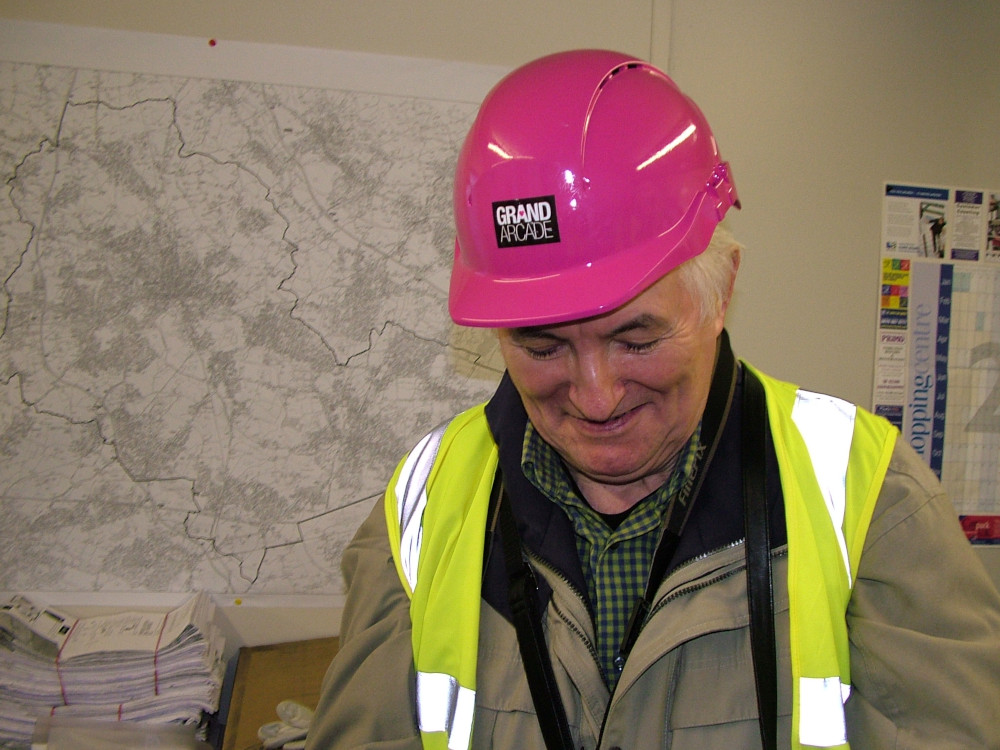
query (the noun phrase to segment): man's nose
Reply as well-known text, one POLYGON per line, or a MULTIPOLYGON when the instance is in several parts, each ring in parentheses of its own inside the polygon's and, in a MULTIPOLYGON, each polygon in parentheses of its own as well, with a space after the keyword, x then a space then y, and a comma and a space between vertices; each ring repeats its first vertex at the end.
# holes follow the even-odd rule
POLYGON ((605 421, 613 417, 622 399, 624 389, 617 370, 604 354, 589 353, 585 355, 577 355, 571 376, 569 399, 579 412, 579 416, 592 421, 605 421))

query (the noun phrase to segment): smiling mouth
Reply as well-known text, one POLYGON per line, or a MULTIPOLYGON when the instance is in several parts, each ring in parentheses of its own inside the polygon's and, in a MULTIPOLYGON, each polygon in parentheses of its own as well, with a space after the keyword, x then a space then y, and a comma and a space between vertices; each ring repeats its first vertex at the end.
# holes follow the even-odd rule
POLYGON ((577 417, 581 424, 590 431, 604 433, 616 431, 629 423, 641 407, 634 407, 622 413, 605 420, 593 420, 577 417))

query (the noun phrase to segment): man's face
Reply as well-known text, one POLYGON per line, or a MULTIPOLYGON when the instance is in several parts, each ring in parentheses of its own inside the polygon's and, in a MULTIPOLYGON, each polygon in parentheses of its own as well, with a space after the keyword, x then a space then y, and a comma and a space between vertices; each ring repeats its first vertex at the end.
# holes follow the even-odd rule
POLYGON ((562 457, 586 497, 593 503, 591 489, 613 494, 629 507, 664 481, 672 469, 676 456, 694 431, 706 403, 715 358, 717 338, 723 327, 725 308, 707 322, 701 320, 698 307, 674 271, 624 306, 597 317, 555 325, 498 330, 500 348, 510 375, 535 429, 562 457))

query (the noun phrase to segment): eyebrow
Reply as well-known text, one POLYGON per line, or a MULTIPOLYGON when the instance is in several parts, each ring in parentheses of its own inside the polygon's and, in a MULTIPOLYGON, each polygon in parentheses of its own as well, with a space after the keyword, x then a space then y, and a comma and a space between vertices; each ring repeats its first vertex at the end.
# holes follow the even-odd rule
POLYGON ((635 330, 643 330, 666 325, 665 321, 661 318, 650 313, 643 313, 619 326, 612 331, 610 335, 615 336, 635 330))
MULTIPOLYGON (((632 331, 643 330, 666 325, 664 319, 649 313, 643 313, 619 325, 608 334, 609 339, 632 331)), ((563 340, 556 331, 554 326, 528 326, 526 327, 517 327, 510 329, 510 336, 516 340, 532 339, 563 340)))

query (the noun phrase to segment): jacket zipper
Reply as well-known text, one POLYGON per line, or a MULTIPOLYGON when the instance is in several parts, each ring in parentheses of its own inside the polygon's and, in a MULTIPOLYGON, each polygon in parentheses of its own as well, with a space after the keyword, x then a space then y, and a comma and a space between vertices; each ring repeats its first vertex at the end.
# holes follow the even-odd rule
MULTIPOLYGON (((657 601, 648 614, 644 622, 648 622, 651 617, 669 602, 683 595, 693 592, 727 578, 736 573, 742 571, 744 567, 739 567, 728 573, 695 583, 684 585, 657 601)), ((538 568, 543 569, 559 580, 589 609, 589 603, 586 597, 564 574, 526 548, 525 553, 530 562, 538 568)), ((571 631, 575 633, 585 646, 600 670, 600 658, 594 644, 580 628, 573 622, 553 603, 554 610, 571 631)), ((671 572, 675 573, 711 556, 744 544, 745 539, 741 539, 702 553, 686 561, 671 572)), ((589 613, 593 619, 593 612, 589 613)))
MULTIPOLYGON (((668 603, 687 594, 692 593, 713 584, 730 577, 734 574, 744 570, 745 566, 739 566, 731 571, 694 582, 683 584, 655 602, 651 608, 643 624, 647 623, 653 616, 668 603)), ((732 549, 744 544, 745 540, 743 538, 700 554, 686 561, 672 571, 671 575, 712 556, 732 549)))
MULTIPOLYGON (((682 597, 708 587, 735 575, 745 573, 746 567, 744 563, 724 573, 718 574, 693 582, 681 585, 658 600, 650 610, 645 619, 643 626, 651 620, 653 616, 670 603, 682 597)), ((741 539, 735 541, 700 554, 686 561, 671 572, 673 574, 714 555, 727 551, 744 544, 746 539, 741 539)), ((597 747, 601 747, 604 732, 615 694, 611 694, 602 722, 597 747)))
MULTIPOLYGON (((650 610, 644 622, 644 626, 652 617, 672 601, 744 572, 746 565, 739 565, 730 571, 701 580, 680 586, 658 600, 650 610)), ((589 609, 589 604, 586 597, 580 591, 563 573, 529 551, 525 550, 527 559, 538 568, 543 569, 559 580, 589 609)), ((600 659, 595 646, 591 640, 553 601, 552 606, 558 617, 578 638, 585 646, 600 671, 600 659)), ((673 574, 712 556, 745 544, 745 539, 741 539, 702 553, 686 561, 672 571, 673 574)), ((596 747, 600 748, 603 740, 603 734, 617 688, 610 694, 598 737, 596 747)))
MULTIPOLYGON (((656 613, 669 603, 681 597, 738 574, 745 573, 746 567, 744 563, 725 573, 713 576, 707 579, 688 584, 684 584, 659 599, 651 609, 647 617, 646 622, 656 613)), ((678 567, 675 572, 717 553, 723 552, 746 543, 743 538, 729 544, 697 556, 678 567)), ((784 556, 788 552, 782 552, 777 556, 784 556)))
MULTIPOLYGON (((562 582, 577 598, 587 609, 593 620, 593 614, 589 608, 589 603, 586 597, 563 573, 529 551, 525 550, 526 555, 530 562, 539 568, 543 569, 562 582)), ((595 663, 600 670, 600 658, 595 646, 591 640, 553 601, 553 609, 559 617, 587 648, 595 663)))

